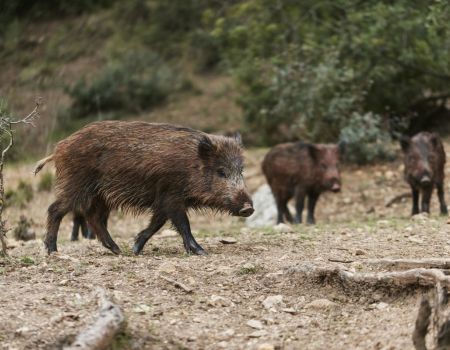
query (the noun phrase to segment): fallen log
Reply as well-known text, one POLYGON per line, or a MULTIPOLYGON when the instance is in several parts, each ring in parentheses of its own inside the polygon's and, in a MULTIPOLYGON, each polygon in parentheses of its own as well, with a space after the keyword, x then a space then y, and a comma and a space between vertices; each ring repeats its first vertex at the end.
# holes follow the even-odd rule
POLYGON ((121 329, 124 322, 124 317, 119 307, 107 298, 105 290, 99 289, 97 292, 98 295, 100 308, 96 320, 78 334, 75 340, 70 346, 64 347, 64 350, 99 350, 108 348, 115 336, 121 329))

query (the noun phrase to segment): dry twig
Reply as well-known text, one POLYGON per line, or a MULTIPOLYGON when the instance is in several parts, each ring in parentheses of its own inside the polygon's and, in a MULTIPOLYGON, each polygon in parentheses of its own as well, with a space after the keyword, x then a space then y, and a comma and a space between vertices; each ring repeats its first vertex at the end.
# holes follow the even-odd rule
POLYGON ((191 293, 193 292, 192 288, 189 287, 184 284, 174 280, 168 277, 161 275, 159 275, 159 277, 172 284, 176 287, 177 287, 183 290, 187 293, 191 293))

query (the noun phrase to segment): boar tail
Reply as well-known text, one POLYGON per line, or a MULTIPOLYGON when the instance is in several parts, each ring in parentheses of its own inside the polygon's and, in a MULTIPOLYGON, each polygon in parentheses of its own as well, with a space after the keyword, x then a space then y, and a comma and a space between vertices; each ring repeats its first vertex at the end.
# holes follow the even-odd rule
POLYGON ((35 169, 34 170, 34 175, 35 175, 49 162, 53 160, 54 155, 52 153, 51 155, 45 158, 40 160, 36 165, 35 169))

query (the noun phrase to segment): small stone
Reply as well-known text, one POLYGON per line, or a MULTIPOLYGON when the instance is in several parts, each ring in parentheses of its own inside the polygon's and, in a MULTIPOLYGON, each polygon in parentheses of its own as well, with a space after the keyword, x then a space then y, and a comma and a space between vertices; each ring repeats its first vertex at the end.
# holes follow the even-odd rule
POLYGON ((61 280, 58 284, 61 286, 64 286, 68 284, 68 280, 66 279, 61 280))
POLYGON ((346 197, 343 199, 343 203, 346 204, 347 204, 347 205, 352 203, 352 199, 350 197, 346 197))
POLYGON ((234 336, 235 332, 233 329, 230 328, 224 331, 219 334, 219 339, 221 339, 225 340, 229 339, 234 336))
POLYGON ((151 310, 150 306, 143 304, 138 304, 133 308, 133 312, 140 314, 145 314, 151 310))
POLYGON ((257 348, 257 350, 275 350, 275 346, 269 343, 262 343, 264 344, 260 344, 257 348))
POLYGON ((305 305, 305 308, 318 309, 331 309, 336 307, 338 305, 337 304, 327 299, 317 299, 305 305))
POLYGON ((17 336, 21 336, 30 331, 30 328, 25 326, 23 327, 21 327, 15 330, 15 335, 17 336))
POLYGON ((224 348, 228 348, 228 344, 229 346, 228 342, 224 341, 219 342, 217 345, 219 346, 217 347, 224 348))
POLYGON ((236 244, 237 242, 237 240, 235 238, 231 237, 224 237, 220 239, 219 242, 223 244, 236 244))
POLYGON ((269 309, 273 309, 275 305, 277 305, 281 303, 283 299, 283 296, 281 295, 275 295, 273 296, 268 296, 262 303, 265 308, 271 310, 269 309))
POLYGON ((221 296, 215 295, 211 295, 211 296, 208 301, 208 305, 218 307, 218 306, 225 307, 233 305, 233 303, 231 300, 221 296))
POLYGON ((362 255, 366 255, 366 252, 364 250, 360 249, 356 249, 355 251, 355 255, 358 256, 362 255))
POLYGON ((389 307, 389 304, 388 304, 384 302, 380 302, 376 304, 375 307, 376 309, 381 310, 385 309, 389 307))
POLYGON ((282 311, 290 314, 294 315, 298 312, 293 308, 285 308, 283 309, 282 310, 282 311))
POLYGON ((267 331, 263 330, 258 330, 250 334, 249 335, 250 338, 257 338, 267 335, 267 331))
POLYGON ((408 239, 410 241, 414 243, 421 244, 425 243, 422 241, 424 240, 422 240, 419 238, 417 238, 413 236, 409 236, 408 239))
POLYGON ((257 329, 259 330, 263 328, 263 325, 261 321, 254 319, 250 319, 252 320, 247 321, 246 325, 247 325, 252 328, 257 329))
POLYGON ((279 223, 273 227, 274 231, 281 233, 290 233, 294 232, 294 231, 291 226, 288 225, 284 223, 279 223))

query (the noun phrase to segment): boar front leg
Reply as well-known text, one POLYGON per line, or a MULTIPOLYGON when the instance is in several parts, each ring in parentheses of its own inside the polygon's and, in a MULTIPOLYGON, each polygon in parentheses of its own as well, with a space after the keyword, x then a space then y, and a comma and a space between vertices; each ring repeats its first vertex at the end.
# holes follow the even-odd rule
POLYGON ((302 214, 304 207, 305 193, 302 191, 297 189, 295 198, 296 202, 296 214, 295 223, 300 224, 298 223, 302 223, 302 214))
POLYGON ((430 211, 430 204, 433 188, 431 187, 423 190, 422 191, 421 210, 422 212, 426 212, 429 213, 430 211))
POLYGON ((314 213, 316 204, 320 194, 319 193, 311 192, 308 196, 308 204, 307 223, 310 224, 315 224, 315 218, 314 213))
POLYGON ((205 251, 196 241, 192 235, 188 218, 186 212, 181 210, 170 214, 169 217, 177 231, 179 232, 183 239, 183 243, 186 251, 188 254, 192 253, 198 255, 206 255, 205 251))
POLYGON ((437 191, 440 204, 440 211, 441 215, 448 215, 448 211, 444 196, 444 188, 443 183, 439 183, 438 185, 437 183, 437 191))
POLYGON ((412 208, 412 215, 415 215, 419 213, 419 190, 413 188, 412 191, 412 199, 413 203, 412 208))
POLYGON ((140 232, 135 239, 135 243, 133 249, 134 254, 137 255, 141 252, 144 246, 149 239, 164 225, 167 220, 167 216, 160 212, 154 211, 151 221, 148 227, 140 232))

